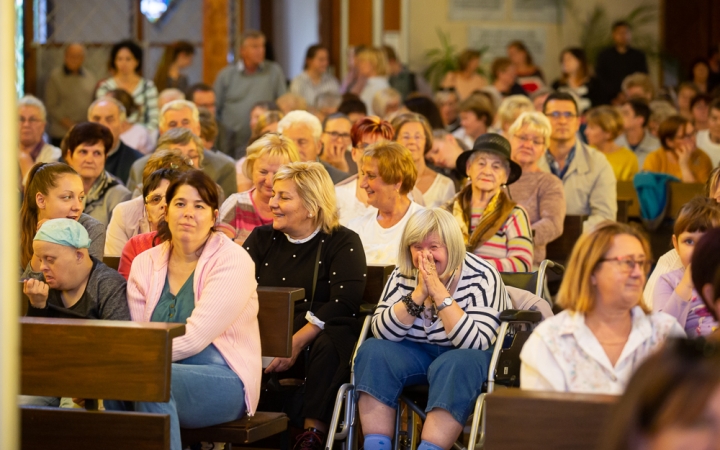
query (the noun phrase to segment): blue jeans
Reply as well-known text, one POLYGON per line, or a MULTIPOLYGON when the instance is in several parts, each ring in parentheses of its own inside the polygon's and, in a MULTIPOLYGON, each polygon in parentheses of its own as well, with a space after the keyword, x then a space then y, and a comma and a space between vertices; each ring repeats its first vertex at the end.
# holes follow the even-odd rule
POLYGON ((218 350, 211 344, 199 353, 172 364, 171 397, 169 402, 125 402, 108 400, 104 401, 106 409, 144 412, 149 413, 168 414, 170 418, 170 441, 172 450, 182 450, 180 428, 201 428, 235 420, 243 416, 246 411, 244 400, 244 385, 236 373, 231 370, 218 350))
POLYGON ((447 410, 458 423, 465 424, 474 406, 474 402, 481 392, 482 386, 487 377, 492 350, 458 349, 423 343, 416 343, 405 340, 397 342, 373 338, 364 342, 358 352, 355 368, 357 391, 367 393, 385 405, 394 409, 398 408, 398 399, 405 386, 429 384, 429 393, 426 413, 436 408, 447 410))

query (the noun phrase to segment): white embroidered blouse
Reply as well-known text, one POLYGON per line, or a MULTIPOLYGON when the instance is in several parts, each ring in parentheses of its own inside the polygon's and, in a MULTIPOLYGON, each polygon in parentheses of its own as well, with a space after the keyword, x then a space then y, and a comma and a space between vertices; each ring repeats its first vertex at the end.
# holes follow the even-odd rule
POLYGON ((685 337, 685 332, 674 317, 664 313, 645 314, 640 307, 636 306, 631 310, 632 318, 632 329, 620 357, 613 367, 600 343, 590 329, 585 325, 585 314, 565 311, 541 323, 533 332, 523 347, 520 357, 522 361, 520 379, 522 389, 585 393, 609 394, 620 395, 637 367, 669 337, 685 337))

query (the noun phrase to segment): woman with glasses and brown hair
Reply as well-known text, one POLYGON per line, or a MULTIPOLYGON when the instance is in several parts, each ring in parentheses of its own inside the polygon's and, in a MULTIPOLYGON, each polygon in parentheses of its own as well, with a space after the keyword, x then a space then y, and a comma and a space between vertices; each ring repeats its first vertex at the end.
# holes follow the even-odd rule
POLYGON ((696 147, 696 129, 689 120, 679 115, 675 115, 668 118, 661 123, 658 130, 658 138, 661 142, 662 147, 648 155, 645 160, 642 169, 644 171, 663 173, 674 176, 686 183, 704 183, 708 180, 712 167, 712 162, 709 156, 702 150, 696 147))
POLYGON ((674 317, 664 313, 651 313, 642 299, 642 292, 651 258, 649 245, 644 236, 627 224, 605 221, 580 238, 573 249, 556 303, 566 310, 540 324, 529 337, 521 352, 521 389, 590 393, 621 394, 633 373, 642 361, 661 346, 667 337, 684 337, 685 333, 674 317))
POLYGON ((179 150, 174 150, 167 148, 159 148, 150 158, 143 171, 142 195, 117 205, 113 211, 113 215, 107 228, 104 252, 104 256, 115 257, 120 256, 126 243, 133 237, 140 234, 156 231, 160 221, 164 218, 165 202, 164 196, 168 186, 179 174, 192 169, 186 157, 181 154, 179 150), (157 172, 163 172, 157 177, 153 177, 157 172))

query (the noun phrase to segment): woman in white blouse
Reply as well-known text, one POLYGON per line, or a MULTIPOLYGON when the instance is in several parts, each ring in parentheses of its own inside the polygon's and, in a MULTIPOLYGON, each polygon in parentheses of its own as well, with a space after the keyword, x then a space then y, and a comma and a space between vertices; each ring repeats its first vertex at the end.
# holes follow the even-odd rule
POLYGON ((396 117, 392 123, 394 131, 394 140, 406 147, 410 152, 418 173, 416 187, 422 194, 426 206, 430 208, 442 206, 453 198, 455 194, 455 185, 451 179, 434 171, 427 166, 424 155, 432 149, 433 141, 431 128, 426 118, 419 114, 413 113, 407 113, 396 117))
POLYGON ((667 337, 685 337, 684 331, 673 317, 663 313, 651 313, 641 297, 650 258, 649 244, 645 238, 628 225, 608 221, 598 224, 594 230, 582 236, 573 249, 558 296, 558 304, 566 310, 539 325, 525 344, 521 353, 521 389, 610 394, 621 394, 634 371, 645 358, 661 346, 667 337))

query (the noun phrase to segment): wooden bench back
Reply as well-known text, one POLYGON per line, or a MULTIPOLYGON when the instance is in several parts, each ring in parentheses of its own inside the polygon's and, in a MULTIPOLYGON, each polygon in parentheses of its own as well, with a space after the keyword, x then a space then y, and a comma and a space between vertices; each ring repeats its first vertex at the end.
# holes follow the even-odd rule
POLYGON ((597 448, 600 437, 607 432, 606 427, 618 397, 607 395, 597 395, 528 391, 516 389, 500 389, 486 396, 486 408, 487 414, 485 450, 494 450, 587 449, 597 448))
POLYGON ((103 259, 103 263, 107 266, 117 271, 119 267, 120 257, 115 257, 105 256, 103 259))
POLYGON ((280 357, 289 358, 292 354, 292 342, 294 315, 294 305, 296 301, 302 300, 305 296, 303 288, 257 287, 259 307, 258 318, 260 331, 262 355, 268 357, 280 357))
MULTIPOLYGON (((636 190, 632 181, 617 181, 617 198, 618 202, 622 201, 627 202, 627 217, 638 218, 640 217, 640 205, 636 190)), ((620 208, 618 211, 618 215, 620 215, 620 208)))
POLYGON ((368 265, 367 268, 366 286, 363 295, 363 303, 373 304, 374 305, 378 303, 388 279, 395 268, 395 265, 368 265))
POLYGON ((673 218, 677 218, 682 207, 692 199, 698 196, 703 196, 705 191, 705 185, 702 183, 691 183, 671 182, 669 185, 669 205, 666 217, 673 218))
POLYGON ((582 234, 583 230, 583 224, 587 216, 566 215, 564 222, 563 234, 555 240, 549 243, 546 248, 546 258, 556 262, 565 263, 569 258, 572 250, 576 242, 582 234))
POLYGON ((27 395, 82 398, 87 399, 112 399, 132 401, 166 402, 170 398, 171 344, 173 338, 184 334, 185 326, 181 324, 157 323, 142 323, 94 320, 33 318, 23 317, 21 321, 21 393, 27 395))

